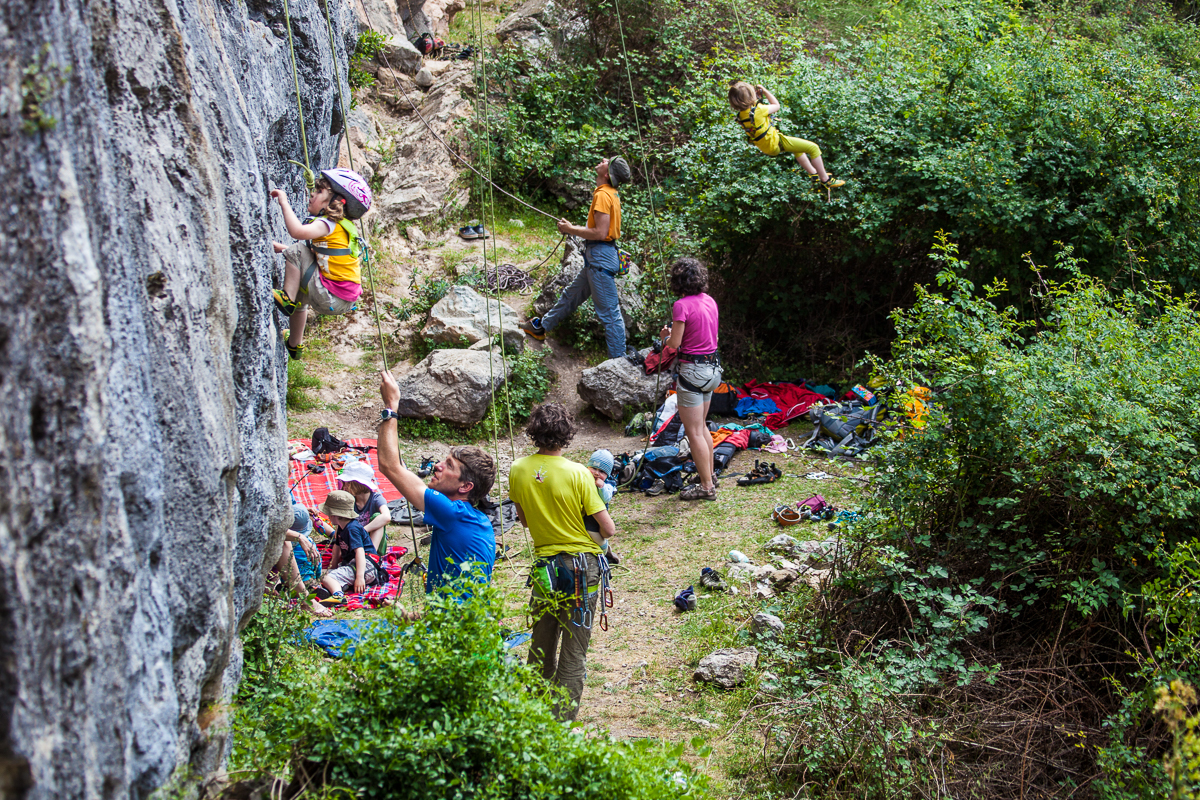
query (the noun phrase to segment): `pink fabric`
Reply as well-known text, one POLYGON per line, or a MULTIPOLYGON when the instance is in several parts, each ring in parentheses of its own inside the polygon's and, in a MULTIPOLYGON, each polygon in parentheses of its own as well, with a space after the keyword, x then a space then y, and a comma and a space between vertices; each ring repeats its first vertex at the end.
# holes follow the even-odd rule
POLYGON ((749 396, 757 398, 768 398, 774 401, 782 411, 766 416, 764 424, 772 430, 783 428, 793 419, 801 415, 813 406, 827 403, 829 399, 800 385, 785 383, 763 382, 752 380, 745 383, 744 388, 749 396))
POLYGON ((327 289, 336 297, 348 302, 354 302, 361 296, 362 292, 361 284, 351 281, 335 281, 327 279, 322 275, 320 279, 327 289))
POLYGON ((718 310, 715 301, 705 293, 680 298, 674 303, 672 320, 686 323, 680 347, 681 352, 689 354, 707 354, 715 352, 718 346, 718 310))

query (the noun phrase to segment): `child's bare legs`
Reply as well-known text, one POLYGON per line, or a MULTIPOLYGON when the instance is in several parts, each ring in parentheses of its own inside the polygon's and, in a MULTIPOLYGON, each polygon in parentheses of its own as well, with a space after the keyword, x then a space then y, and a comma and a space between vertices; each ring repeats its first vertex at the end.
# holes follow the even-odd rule
MULTIPOLYGON (((300 347, 303 343, 303 338, 308 316, 308 303, 302 303, 299 307, 289 318, 289 330, 288 345, 294 348, 300 347)), ((296 286, 298 289, 299 279, 297 275, 296 286)), ((285 291, 287 286, 287 279, 285 276, 285 291)), ((289 294, 293 299, 295 295, 289 294)), ((292 265, 288 265, 289 271, 292 265)))
POLYGON ((805 169, 808 174, 817 176, 823 183, 829 181, 829 176, 823 164, 823 158, 819 156, 810 159, 807 153, 798 153, 794 155, 798 164, 805 169))
MULTIPOLYGON (((285 258, 285 265, 284 290, 289 298, 293 300, 297 298, 301 276, 300 267, 285 258)), ((272 243, 276 253, 281 253, 287 248, 283 245, 278 243, 272 243)))

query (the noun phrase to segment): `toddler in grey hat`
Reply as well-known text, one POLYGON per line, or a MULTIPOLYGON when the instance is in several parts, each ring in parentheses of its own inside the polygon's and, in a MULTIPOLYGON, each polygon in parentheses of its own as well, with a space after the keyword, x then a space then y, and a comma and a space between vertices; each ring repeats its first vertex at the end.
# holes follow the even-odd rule
MULTIPOLYGON (((615 483, 611 482, 611 477, 615 462, 613 454, 606 449, 599 449, 593 453, 588 462, 587 467, 595 481, 599 495, 604 502, 607 510, 616 490, 615 483)), ((610 564, 620 564, 620 558, 611 548, 609 542, 600 535, 598 523, 590 516, 584 515, 585 527, 591 537, 600 547, 610 564)))

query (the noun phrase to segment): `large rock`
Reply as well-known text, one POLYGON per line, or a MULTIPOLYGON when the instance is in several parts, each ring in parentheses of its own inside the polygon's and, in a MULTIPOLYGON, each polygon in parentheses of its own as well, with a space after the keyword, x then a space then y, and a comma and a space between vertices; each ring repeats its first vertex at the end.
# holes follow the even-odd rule
POLYGON ((759 653, 755 646, 745 648, 727 648, 719 649, 701 659, 694 673, 695 680, 714 684, 721 688, 729 689, 734 688, 744 683, 746 679, 746 670, 756 667, 759 653))
POLYGON ((762 639, 775 640, 785 632, 785 625, 779 617, 762 611, 754 613, 751 624, 751 630, 753 634, 762 639))
MULTIPOLYGON (((535 316, 542 316, 554 306, 564 289, 572 283, 584 267, 583 240, 573 236, 567 236, 559 272, 547 280, 532 305, 535 316)), ((644 305, 638 290, 643 275, 639 267, 632 265, 627 276, 616 280, 619 301, 628 338, 643 332, 644 305)), ((592 312, 591 324, 602 330, 604 326, 592 312)))
POLYGON ((421 69, 424 57, 409 40, 402 30, 399 34, 388 36, 383 48, 375 57, 377 64, 397 70, 407 75, 416 75, 421 69))
MULTIPOLYGON (((290 241, 268 188, 283 188, 298 208, 306 196, 300 173, 286 161, 303 159, 283 9, 276 2, 158 3, 122 0, 91 3, 6 0, 2 26, 6 68, 0 91, 0 175, 30 213, 4 217, 0 248, 6 267, 0 279, 8 303, 0 323, 0 442, 4 455, 0 513, 0 796, 25 800, 147 797, 175 774, 179 793, 219 765, 230 733, 225 711, 241 673, 241 651, 236 635, 260 604, 265 563, 276 560, 289 513, 287 500, 284 395, 286 360, 270 290, 281 284, 283 264, 269 243, 290 241), (22 106, 22 67, 48 78, 40 118, 22 106)), ((316 4, 292 18, 309 149, 314 166, 336 163, 335 76, 347 72, 346 47, 358 33, 349 4, 332 3, 336 54, 316 4)))
POLYGON ((486 351, 462 350, 435 350, 398 381, 401 397, 398 412, 401 416, 422 419, 436 419, 471 426, 483 420, 495 391, 503 385, 507 374, 503 360, 499 354, 486 351))
POLYGON ((633 364, 625 357, 606 360, 597 366, 582 371, 577 386, 577 391, 581 399, 590 404, 599 412, 612 419, 619 420, 624 418, 627 409, 645 410, 656 407, 670 385, 669 378, 645 374, 644 368, 633 364))
POLYGON ((518 353, 523 351, 525 335, 518 327, 519 319, 518 313, 505 304, 493 299, 486 298, 470 287, 455 285, 431 309, 428 321, 421 335, 441 344, 459 345, 464 340, 471 345, 491 338, 503 331, 506 352, 518 353))
POLYGON ((380 90, 392 98, 391 111, 401 122, 389 146, 393 156, 388 163, 380 163, 376 173, 381 189, 375 194, 374 213, 382 226, 430 216, 452 207, 464 208, 469 200, 468 190, 460 182, 460 165, 450 154, 445 144, 429 132, 424 123, 408 104, 409 100, 417 104, 421 114, 437 134, 461 153, 467 149, 459 122, 472 116, 472 106, 463 94, 471 89, 470 65, 466 62, 454 62, 427 93, 420 92, 409 78, 380 69, 377 74, 380 90), (403 87, 405 93, 391 91, 392 87, 403 87))
POLYGON ((568 7, 549 0, 529 0, 504 19, 494 33, 502 43, 519 46, 528 53, 546 56, 560 54, 565 45, 585 34, 587 29, 584 19, 568 7))

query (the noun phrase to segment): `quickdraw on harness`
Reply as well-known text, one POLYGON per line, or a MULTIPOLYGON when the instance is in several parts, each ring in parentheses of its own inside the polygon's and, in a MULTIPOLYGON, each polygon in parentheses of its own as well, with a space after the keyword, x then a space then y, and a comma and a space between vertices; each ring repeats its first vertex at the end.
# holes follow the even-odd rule
POLYGON ((598 591, 597 603, 600 613, 599 621, 601 630, 608 631, 607 609, 613 608, 613 596, 610 584, 610 567, 604 555, 597 555, 600 574, 599 584, 593 590, 587 583, 587 559, 589 554, 573 554, 561 553, 554 556, 537 560, 532 567, 526 586, 537 586, 543 597, 570 597, 570 624, 590 630, 593 626, 595 614, 590 605, 589 596, 598 591))

